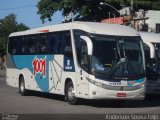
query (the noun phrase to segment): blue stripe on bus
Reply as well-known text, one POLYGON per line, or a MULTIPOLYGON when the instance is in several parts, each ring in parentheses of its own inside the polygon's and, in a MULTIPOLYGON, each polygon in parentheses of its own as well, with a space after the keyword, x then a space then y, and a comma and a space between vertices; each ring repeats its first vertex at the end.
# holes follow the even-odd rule
POLYGON ((146 79, 142 78, 134 81, 137 83, 141 83, 145 81, 144 80, 146 79))
POLYGON ((34 70, 33 66, 34 67, 32 63, 33 63, 34 59, 37 58, 38 60, 42 59, 40 60, 46 59, 46 75, 44 78, 44 72, 43 74, 38 72, 36 74, 34 77, 36 81, 36 82, 41 90, 44 92, 48 92, 49 90, 49 71, 48 73, 49 67, 49 61, 53 60, 54 56, 52 55, 13 55, 13 60, 15 65, 17 69, 22 69, 26 68, 30 70, 33 76, 34 74, 34 70))
POLYGON ((140 78, 142 79, 133 80, 129 80, 127 81, 128 85, 128 86, 132 86, 136 83, 140 83, 139 84, 144 82, 145 80, 145 78, 140 78))

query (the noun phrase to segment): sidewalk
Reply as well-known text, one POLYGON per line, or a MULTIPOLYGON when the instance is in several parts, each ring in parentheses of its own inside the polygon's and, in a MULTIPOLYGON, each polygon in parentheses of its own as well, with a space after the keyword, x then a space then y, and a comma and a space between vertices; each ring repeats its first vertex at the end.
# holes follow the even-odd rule
POLYGON ((0 77, 5 77, 6 75, 6 70, 1 70, 0 68, 0 77))

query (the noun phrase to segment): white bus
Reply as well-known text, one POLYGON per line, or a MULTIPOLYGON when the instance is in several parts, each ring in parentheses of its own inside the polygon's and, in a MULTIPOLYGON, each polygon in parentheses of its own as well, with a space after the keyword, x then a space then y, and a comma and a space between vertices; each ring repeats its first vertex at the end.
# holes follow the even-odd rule
POLYGON ((72 22, 33 29, 21 32, 12 33, 9 37, 7 61, 7 84, 14 87, 19 87, 19 92, 23 95, 27 94, 27 90, 31 90, 63 95, 64 95, 69 104, 77 104, 78 98, 91 99, 118 99, 125 100, 130 99, 143 100, 145 96, 145 64, 143 46, 140 36, 135 30, 125 26, 102 23, 82 22, 72 22))
POLYGON ((156 94, 160 93, 160 34, 156 33, 140 32, 141 37, 144 43, 145 54, 146 64, 146 70, 147 86, 147 93, 150 94, 156 94))

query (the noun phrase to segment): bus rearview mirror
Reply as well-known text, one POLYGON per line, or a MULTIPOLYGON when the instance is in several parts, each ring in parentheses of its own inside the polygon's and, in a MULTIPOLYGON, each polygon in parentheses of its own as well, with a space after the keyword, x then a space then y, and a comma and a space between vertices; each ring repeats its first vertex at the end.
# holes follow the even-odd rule
POLYGON ((81 39, 85 41, 87 45, 87 48, 88 52, 87 50, 88 54, 88 55, 92 55, 93 47, 93 46, 92 42, 90 38, 86 36, 80 36, 81 39))

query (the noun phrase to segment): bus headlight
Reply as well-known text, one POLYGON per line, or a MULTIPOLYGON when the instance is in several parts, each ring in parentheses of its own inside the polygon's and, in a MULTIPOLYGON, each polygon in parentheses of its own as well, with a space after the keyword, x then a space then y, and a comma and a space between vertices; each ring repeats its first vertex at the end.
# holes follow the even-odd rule
POLYGON ((105 86, 105 84, 92 80, 86 77, 88 81, 92 84, 96 85, 96 86, 104 88, 105 86))
POLYGON ((145 87, 145 83, 143 83, 142 82, 141 87, 145 87))

